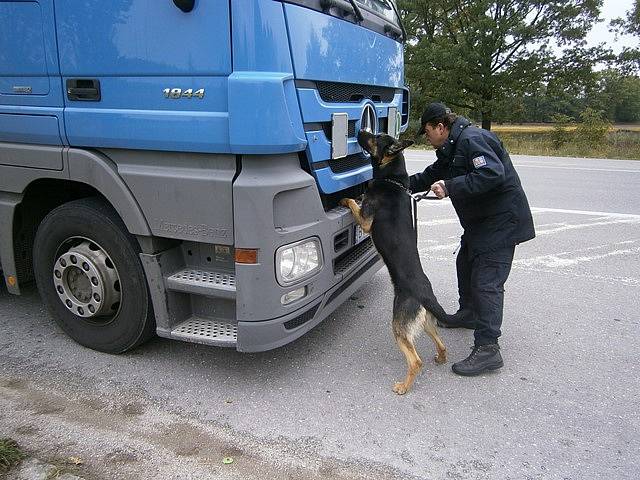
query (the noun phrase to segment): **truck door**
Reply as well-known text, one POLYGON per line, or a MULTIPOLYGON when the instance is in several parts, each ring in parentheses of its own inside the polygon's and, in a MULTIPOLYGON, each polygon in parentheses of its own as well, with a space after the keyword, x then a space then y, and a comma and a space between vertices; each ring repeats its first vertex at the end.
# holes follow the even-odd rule
POLYGON ((65 87, 65 117, 67 140, 74 146, 222 153, 228 151, 227 78, 231 71, 229 0, 196 1, 192 11, 183 11, 171 0, 56 0, 55 5, 62 80, 65 87))
POLYGON ((52 0, 0 0, 0 141, 22 143, 56 145, 62 145, 62 91, 56 45, 54 17, 52 0))

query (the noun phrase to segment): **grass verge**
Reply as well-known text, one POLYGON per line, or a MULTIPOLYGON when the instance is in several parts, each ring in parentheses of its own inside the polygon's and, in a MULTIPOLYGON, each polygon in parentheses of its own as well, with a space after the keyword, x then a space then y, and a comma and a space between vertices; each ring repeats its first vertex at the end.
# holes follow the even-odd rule
MULTIPOLYGON (((554 126, 553 124, 494 124, 491 130, 498 134, 511 133, 549 133, 553 130, 554 126)), ((640 125, 636 124, 616 124, 612 126, 611 131, 621 131, 640 132, 640 125)), ((566 127, 569 131, 575 131, 578 125, 571 124, 566 127)))
POLYGON ((551 133, 502 133, 496 132, 505 145, 508 151, 512 154, 569 157, 598 158, 640 160, 640 132, 615 130, 607 134, 605 141, 591 145, 570 138, 559 148, 554 147, 551 133))
MULTIPOLYGON (((566 129, 564 143, 558 148, 554 148, 553 125, 496 125, 491 129, 502 140, 510 154, 545 156, 593 158, 619 159, 640 160, 640 125, 616 125, 607 133, 603 141, 595 144, 591 142, 587 143, 576 134, 575 126, 571 126, 566 129)), ((412 122, 408 130, 403 134, 403 138, 417 140, 415 148, 431 149, 424 138, 414 138, 417 130, 417 122, 412 122)))
POLYGON ((18 464, 25 456, 23 452, 20 449, 17 443, 11 439, 7 438, 2 438, 0 441, 0 474, 3 474, 7 472, 14 466, 18 464))

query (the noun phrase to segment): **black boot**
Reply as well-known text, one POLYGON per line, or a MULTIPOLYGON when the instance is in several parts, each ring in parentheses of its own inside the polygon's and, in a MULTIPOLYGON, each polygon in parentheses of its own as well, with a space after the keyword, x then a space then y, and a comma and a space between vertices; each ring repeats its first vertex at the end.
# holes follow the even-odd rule
POLYGON ((464 376, 475 376, 487 371, 496 370, 503 366, 503 360, 500 353, 500 349, 497 343, 485 345, 474 346, 470 355, 465 359, 452 365, 452 369, 456 374, 464 376))
POLYGON ((460 328, 475 329, 476 324, 473 312, 468 309, 460 308, 455 314, 451 315, 447 315, 447 317, 444 321, 438 320, 437 325, 442 328, 460 328))

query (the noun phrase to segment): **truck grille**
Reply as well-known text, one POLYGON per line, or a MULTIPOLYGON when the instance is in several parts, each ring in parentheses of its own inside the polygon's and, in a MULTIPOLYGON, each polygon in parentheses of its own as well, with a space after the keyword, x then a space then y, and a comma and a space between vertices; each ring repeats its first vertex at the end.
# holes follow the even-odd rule
MULTIPOLYGON (((388 133, 387 131, 388 119, 385 117, 383 117, 378 119, 378 133, 388 133)), ((357 136, 356 127, 356 121, 351 119, 348 123, 348 138, 354 138, 357 136)), ((332 140, 332 128, 330 122, 326 122, 322 124, 323 130, 328 141, 331 142, 332 140)))
POLYGON ((387 103, 392 101, 396 91, 395 88, 366 85, 344 83, 317 81, 316 86, 323 101, 340 103, 349 102, 353 102, 357 103, 365 99, 369 99, 375 102, 383 102, 387 103))
POLYGON ((333 173, 341 173, 359 168, 366 165, 370 165, 370 159, 361 154, 355 154, 339 159, 333 159, 328 161, 330 167, 333 173))
MULTIPOLYGON (((322 122, 322 128, 328 141, 331 142, 332 140, 332 126, 330 122, 322 122)), ((356 126, 357 120, 348 120, 348 138, 352 138, 356 137, 356 126)))

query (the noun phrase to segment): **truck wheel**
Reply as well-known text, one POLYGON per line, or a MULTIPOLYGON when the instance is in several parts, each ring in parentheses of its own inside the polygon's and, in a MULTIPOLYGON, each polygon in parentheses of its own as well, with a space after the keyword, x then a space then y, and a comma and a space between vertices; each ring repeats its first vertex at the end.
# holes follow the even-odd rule
POLYGON ((60 327, 77 342, 89 348, 108 353, 122 353, 139 345, 150 338, 155 330, 153 311, 143 269, 139 258, 140 248, 119 217, 107 203, 98 198, 86 198, 64 204, 51 211, 40 224, 35 239, 33 256, 36 281, 42 300, 60 327))

